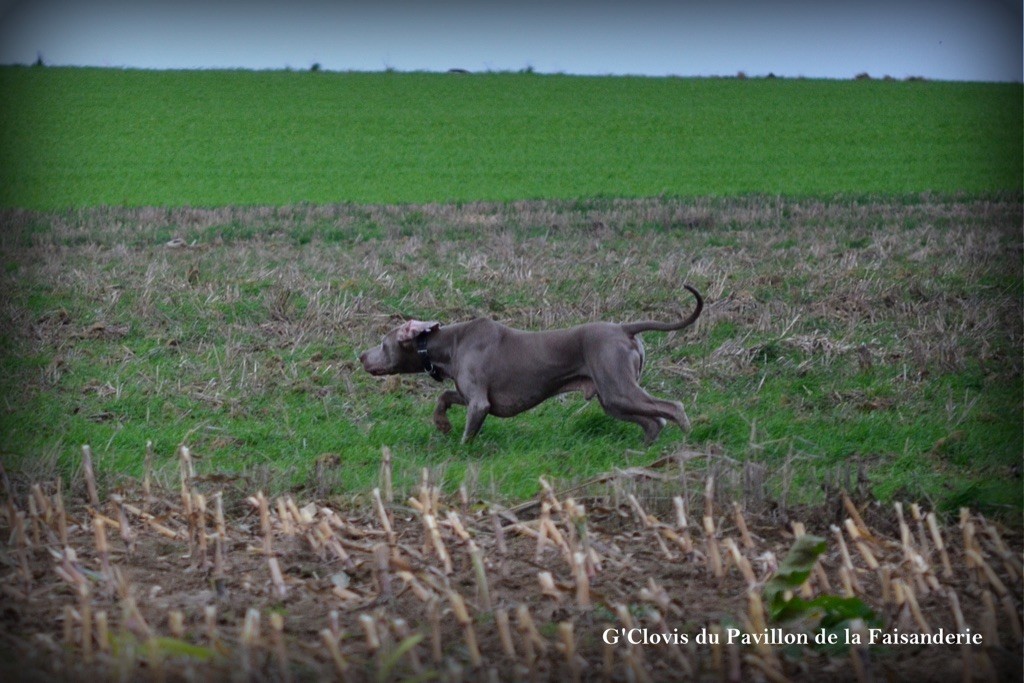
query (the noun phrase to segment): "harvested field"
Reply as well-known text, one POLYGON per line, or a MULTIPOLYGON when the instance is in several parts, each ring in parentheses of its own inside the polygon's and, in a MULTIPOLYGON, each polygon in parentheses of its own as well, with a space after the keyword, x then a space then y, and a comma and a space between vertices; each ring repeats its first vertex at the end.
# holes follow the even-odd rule
POLYGON ((96 486, 90 449, 83 449, 81 476, 70 482, 32 482, 4 474, 1 639, 3 680, 429 680, 680 680, 1021 680, 1022 549, 1019 536, 964 508, 957 524, 947 525, 916 505, 857 504, 843 491, 821 508, 784 511, 760 502, 749 471, 723 461, 709 462, 698 478, 686 464, 709 455, 680 450, 644 468, 619 471, 574 491, 556 492, 544 484, 536 501, 510 509, 459 496, 447 498, 426 478, 407 500, 392 500, 390 452, 384 450, 379 485, 369 497, 345 505, 255 494, 226 500, 219 482, 195 476, 190 452, 179 448, 180 491, 155 488, 149 477, 101 497, 96 486), (899 632, 915 642, 924 634, 975 634, 981 645, 867 644, 899 632), (822 628, 837 635, 832 647, 812 644, 822 628), (672 644, 630 644, 628 640, 660 638, 665 633, 672 644), (808 646, 778 644, 807 636, 808 646), (768 641, 744 645, 744 634, 768 641))
POLYGON ((780 198, 607 200, 492 204, 191 209, 115 209, 0 213, 0 350, 0 456, 6 472, 0 504, 0 675, 5 680, 427 680, 676 680, 682 675, 709 680, 1021 680, 1021 535, 1021 196, 986 197, 847 198, 828 202, 780 198), (354 357, 402 317, 425 316, 451 322, 482 314, 531 330, 602 319, 674 318, 683 281, 699 286, 709 303, 697 327, 681 336, 650 334, 644 383, 654 394, 683 399, 695 424, 689 435, 670 430, 644 451, 633 425, 621 425, 578 397, 559 397, 514 420, 489 420, 477 442, 463 447, 429 423, 439 387, 425 376, 377 379, 360 370, 354 357), (981 638, 976 646, 918 644, 942 633, 981 638), (631 644, 634 631, 686 644, 631 644), (866 642, 899 629, 912 643, 866 642), (836 643, 813 643, 823 627, 836 643), (771 637, 744 645, 743 633, 771 637))

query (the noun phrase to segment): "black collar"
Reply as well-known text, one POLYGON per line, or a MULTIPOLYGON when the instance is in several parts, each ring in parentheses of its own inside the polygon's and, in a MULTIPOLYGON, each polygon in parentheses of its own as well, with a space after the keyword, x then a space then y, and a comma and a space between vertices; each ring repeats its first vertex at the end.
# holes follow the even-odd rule
POLYGON ((431 362, 426 346, 428 337, 431 332, 424 332, 417 336, 416 341, 417 351, 423 365, 423 369, 435 380, 439 382, 443 381, 445 377, 441 369, 431 362))

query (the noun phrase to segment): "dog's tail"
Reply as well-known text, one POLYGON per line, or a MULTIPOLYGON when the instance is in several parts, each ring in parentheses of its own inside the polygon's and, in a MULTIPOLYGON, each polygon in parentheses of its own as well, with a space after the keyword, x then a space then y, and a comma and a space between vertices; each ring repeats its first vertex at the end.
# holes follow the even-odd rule
POLYGON ((632 335, 646 331, 674 331, 683 329, 690 326, 697 320, 701 313, 703 308, 703 297, 695 288, 685 283, 683 287, 693 294, 696 300, 696 305, 694 310, 690 316, 684 320, 673 323, 667 323, 656 321, 641 321, 622 324, 622 328, 627 334, 632 335))

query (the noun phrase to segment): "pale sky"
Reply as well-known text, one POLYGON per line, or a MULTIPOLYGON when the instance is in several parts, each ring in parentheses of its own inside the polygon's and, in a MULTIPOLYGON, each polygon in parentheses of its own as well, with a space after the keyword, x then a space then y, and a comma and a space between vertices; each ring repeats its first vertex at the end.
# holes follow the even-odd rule
POLYGON ((0 64, 31 64, 40 54, 46 64, 170 69, 189 68, 306 69, 317 62, 325 70, 474 71, 517 71, 528 67, 539 73, 731 76, 741 71, 751 76, 850 78, 859 73, 900 78, 919 76, 937 80, 1022 81, 1024 24, 1021 0, 604 0, 595 3, 582 0, 294 0, 281 2, 225 0, 0 0, 0 64))

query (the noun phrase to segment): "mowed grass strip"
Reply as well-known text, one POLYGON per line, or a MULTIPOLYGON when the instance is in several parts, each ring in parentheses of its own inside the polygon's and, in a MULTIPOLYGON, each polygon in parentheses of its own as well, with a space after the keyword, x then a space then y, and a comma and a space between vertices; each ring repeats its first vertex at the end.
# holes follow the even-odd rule
POLYGON ((827 202, 773 198, 489 203, 376 207, 345 205, 214 209, 102 209, 52 213, 1 212, 0 334, 0 441, 5 467, 45 476, 77 470, 80 444, 90 443, 108 484, 121 474, 140 475, 147 440, 153 441, 162 471, 173 477, 177 444, 191 445, 202 473, 243 477, 238 490, 308 488, 318 493, 365 492, 376 482, 382 445, 394 451, 397 487, 412 485, 427 467, 450 489, 467 480, 471 494, 512 501, 535 492, 540 474, 561 485, 686 449, 763 466, 770 490, 785 502, 818 501, 838 473, 862 471, 865 486, 884 499, 923 500, 953 512, 961 505, 1009 517, 1020 512, 1022 299, 1020 194, 963 200, 930 196, 827 202), (649 359, 642 384, 653 394, 684 401, 695 426, 688 437, 670 428, 648 449, 637 426, 613 420, 578 395, 562 396, 514 419, 489 418, 476 443, 459 445, 465 410, 452 408, 453 435, 441 435, 430 418, 440 386, 424 375, 379 379, 363 373, 355 357, 406 315, 452 322, 483 314, 524 329, 548 329, 594 320, 675 319, 691 310, 682 282, 694 283, 708 298, 699 326, 681 335, 644 334, 649 359), (175 235, 192 247, 164 246, 175 235))
POLYGON ((543 198, 733 195, 749 193, 828 196, 838 193, 977 192, 1019 190, 1022 185, 1022 87, 1018 84, 925 82, 540 76, 532 74, 479 74, 181 71, 0 67, 0 206, 48 209, 101 205, 166 206, 287 205, 301 202, 412 203, 543 198))

